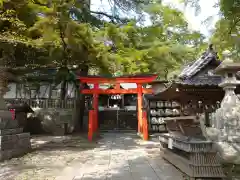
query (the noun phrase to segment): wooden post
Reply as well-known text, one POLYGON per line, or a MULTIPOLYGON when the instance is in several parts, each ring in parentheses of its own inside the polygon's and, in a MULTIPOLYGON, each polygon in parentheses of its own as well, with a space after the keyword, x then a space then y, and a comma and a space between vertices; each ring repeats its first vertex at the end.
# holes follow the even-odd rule
POLYGON ((89 110, 89 114, 88 127, 88 140, 91 141, 92 141, 93 136, 93 132, 94 126, 93 128, 93 123, 94 119, 93 121, 94 117, 94 110, 89 110))
POLYGON ((115 85, 115 89, 120 90, 121 88, 120 83, 116 83, 115 85))
MULTIPOLYGON (((99 95, 97 94, 93 94, 93 103, 94 115, 94 119, 93 117, 94 121, 94 132, 98 130, 98 99, 99 95)), ((99 88, 99 84, 97 83, 95 84, 94 85, 94 90, 98 90, 99 88)))
POLYGON ((145 110, 143 110, 143 138, 144 140, 148 140, 148 126, 147 115, 147 111, 145 110))
POLYGON ((137 93, 138 91, 137 95, 137 99, 138 115, 138 133, 142 133, 142 105, 143 101, 142 94, 142 86, 141 84, 137 84, 137 93))
POLYGON ((124 95, 123 93, 121 96, 121 105, 122 107, 120 108, 125 108, 124 95))

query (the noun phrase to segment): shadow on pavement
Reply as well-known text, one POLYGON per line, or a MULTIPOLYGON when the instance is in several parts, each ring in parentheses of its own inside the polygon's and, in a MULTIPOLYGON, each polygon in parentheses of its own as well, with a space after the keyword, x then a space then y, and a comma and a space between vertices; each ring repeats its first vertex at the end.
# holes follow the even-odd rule
POLYGON ((88 142, 86 136, 80 135, 53 137, 55 136, 33 137, 32 139, 33 151, 25 156, 0 163, 0 179, 11 180, 68 180, 107 179, 149 179, 180 180, 181 173, 180 173, 172 166, 162 159, 158 143, 149 141, 149 142, 142 141, 136 134, 126 133, 104 133, 96 140, 92 142, 88 142))

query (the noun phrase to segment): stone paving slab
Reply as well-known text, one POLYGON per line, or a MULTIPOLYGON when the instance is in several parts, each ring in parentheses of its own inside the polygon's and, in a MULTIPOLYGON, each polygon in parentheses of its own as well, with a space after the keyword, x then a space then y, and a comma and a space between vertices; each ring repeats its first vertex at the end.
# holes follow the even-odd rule
POLYGON ((106 133, 101 135, 103 138, 94 143, 89 143, 80 137, 68 137, 58 138, 57 142, 51 143, 45 143, 44 147, 37 150, 21 158, 14 159, 0 164, 0 179, 11 180, 182 180, 182 174, 171 165, 161 158, 161 154, 158 142, 143 141, 134 134, 127 133, 123 134, 106 133))

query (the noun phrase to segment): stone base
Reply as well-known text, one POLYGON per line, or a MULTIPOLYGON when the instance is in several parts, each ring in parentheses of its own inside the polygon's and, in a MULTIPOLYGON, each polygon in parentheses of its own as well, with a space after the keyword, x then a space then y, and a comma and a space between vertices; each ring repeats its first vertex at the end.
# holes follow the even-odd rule
POLYGON ((0 130, 0 161, 11 159, 11 158, 21 156, 27 153, 31 150, 30 135, 29 133, 22 133, 22 128, 18 128, 16 129, 8 129, 0 130))
POLYGON ((41 125, 44 131, 53 135, 57 136, 61 136, 65 134, 65 133, 69 134, 73 132, 76 118, 74 120, 75 114, 74 116, 74 111, 71 109, 51 108, 46 108, 48 109, 42 108, 44 109, 40 109, 34 110, 36 117, 41 121, 41 125))
POLYGON ((176 167, 185 174, 191 179, 224 179, 225 175, 222 169, 221 163, 219 161, 213 148, 213 144, 211 142, 187 136, 168 134, 159 134, 159 140, 161 144, 162 157, 176 167))
POLYGON ((0 130, 7 129, 11 129, 18 128, 18 122, 16 120, 8 119, 9 120, 1 119, 0 117, 0 130))
POLYGON ((9 135, 15 134, 19 134, 23 132, 23 128, 17 128, 13 129, 3 129, 1 130, 0 128, 0 136, 9 135))

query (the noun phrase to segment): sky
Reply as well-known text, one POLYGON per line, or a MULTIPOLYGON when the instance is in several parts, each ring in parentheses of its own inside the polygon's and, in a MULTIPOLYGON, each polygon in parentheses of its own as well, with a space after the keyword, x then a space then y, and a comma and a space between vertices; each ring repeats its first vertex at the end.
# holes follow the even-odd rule
POLYGON ((219 1, 217 0, 200 0, 199 3, 201 10, 200 12, 196 17, 195 13, 195 9, 190 7, 184 8, 184 5, 180 3, 179 4, 179 0, 164 0, 165 3, 169 3, 175 5, 175 7, 179 9, 184 12, 184 14, 189 24, 189 28, 192 29, 201 31, 201 32, 207 36, 211 35, 210 34, 210 30, 212 29, 219 18, 218 14, 219 10, 219 9, 214 7, 214 5, 219 1), (202 23, 209 17, 212 17, 210 22, 208 24, 204 23, 206 24, 202 23))
MULTIPOLYGON (((218 19, 218 9, 213 7, 217 2, 219 0, 200 0, 199 5, 200 3, 201 9, 200 13, 196 16, 195 17, 195 12, 194 8, 188 7, 184 7, 184 5, 180 3, 179 4, 179 0, 163 0, 163 3, 172 5, 172 6, 177 8, 183 12, 189 24, 189 28, 194 30, 198 30, 205 35, 208 36, 210 35, 210 30, 215 27, 214 26, 216 22, 218 19), (209 23, 207 24, 202 23, 209 17, 213 17, 209 23)), ((111 10, 107 0, 92 0, 91 3, 91 9, 94 10, 99 10, 103 11, 108 12, 111 10)))

